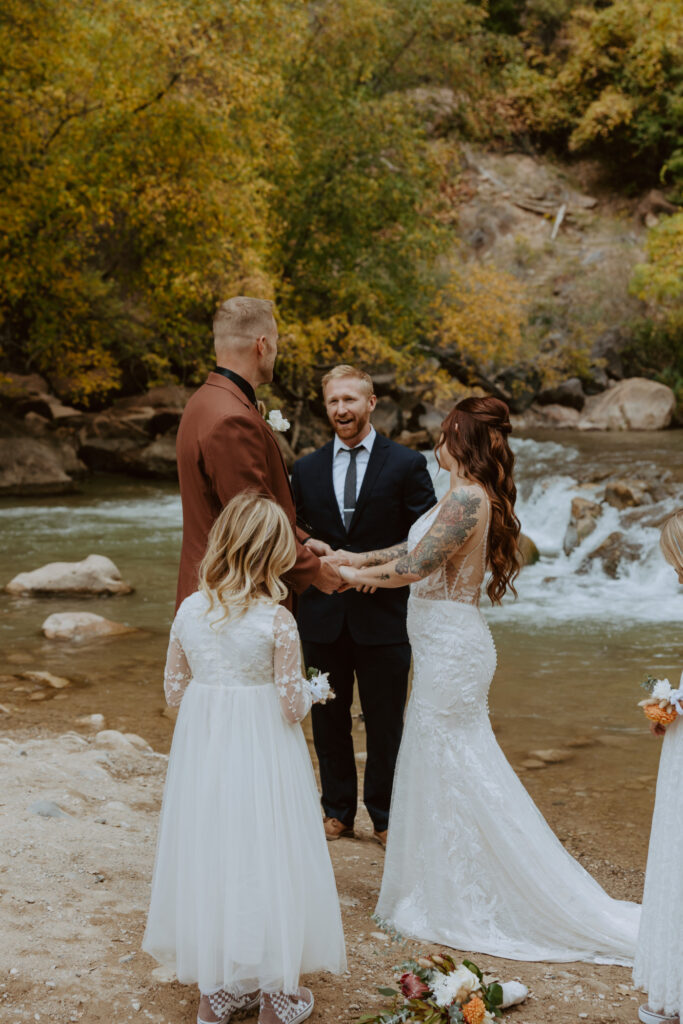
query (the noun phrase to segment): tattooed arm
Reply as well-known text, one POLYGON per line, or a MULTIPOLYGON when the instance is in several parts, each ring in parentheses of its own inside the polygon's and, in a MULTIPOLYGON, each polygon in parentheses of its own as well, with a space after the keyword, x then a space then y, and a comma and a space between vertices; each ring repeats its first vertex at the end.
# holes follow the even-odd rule
MULTIPOLYGON (((429 530, 412 551, 403 550, 396 557, 379 565, 365 563, 365 567, 359 568, 341 566, 340 572, 345 581, 355 586, 362 585, 389 588, 404 586, 430 575, 463 546, 472 534, 479 520, 482 502, 480 494, 470 489, 460 488, 447 496, 429 530)), ((372 553, 379 555, 384 552, 372 553)))
POLYGON ((340 549, 333 553, 332 560, 338 565, 347 565, 356 568, 379 566, 396 559, 407 553, 407 540, 401 543, 385 549, 362 552, 352 552, 340 549))

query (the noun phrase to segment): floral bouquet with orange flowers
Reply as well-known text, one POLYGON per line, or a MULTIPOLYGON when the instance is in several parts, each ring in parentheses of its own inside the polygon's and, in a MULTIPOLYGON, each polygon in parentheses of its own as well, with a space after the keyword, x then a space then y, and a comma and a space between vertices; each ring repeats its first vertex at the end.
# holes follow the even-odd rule
POLYGON ((401 972, 398 982, 400 991, 392 988, 379 988, 382 995, 395 997, 395 1008, 390 1012, 362 1017, 357 1024, 404 1024, 408 1022, 424 1022, 428 1024, 489 1024, 501 1015, 500 1006, 503 1001, 503 989, 499 983, 485 985, 481 970, 468 959, 458 964, 451 956, 435 954, 406 962, 399 968, 401 972))
POLYGON ((668 679, 657 679, 649 675, 641 685, 648 692, 649 697, 639 702, 646 716, 651 721, 666 726, 672 723, 683 711, 683 673, 677 690, 673 688, 668 679))

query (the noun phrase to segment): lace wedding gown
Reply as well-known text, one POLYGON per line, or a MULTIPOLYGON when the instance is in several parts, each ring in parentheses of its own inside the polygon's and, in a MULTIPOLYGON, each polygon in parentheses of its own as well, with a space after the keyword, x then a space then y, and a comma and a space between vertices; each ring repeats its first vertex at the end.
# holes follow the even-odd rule
MULTIPOLYGON (((488 501, 484 498, 482 515, 471 537, 455 556, 429 576, 412 585, 408 608, 408 630, 414 658, 414 676, 394 782, 384 874, 376 914, 403 934, 458 949, 518 960, 629 964, 633 962, 640 906, 611 899, 592 877, 567 853, 539 812, 499 748, 488 720, 487 694, 497 661, 493 640, 477 604, 485 573, 488 529, 488 501)), ((435 512, 433 508, 412 526, 407 544, 411 550, 430 528, 435 512)))
POLYGON ((172 627, 165 678, 167 703, 180 705, 167 772, 148 920, 142 948, 162 963, 170 965, 182 983, 196 982, 204 993, 224 987, 236 992, 296 990, 300 974, 324 969, 339 974, 347 968, 337 892, 319 808, 319 799, 307 745, 299 722, 311 708, 310 688, 301 671, 299 637, 294 618, 286 609, 264 601, 255 602, 242 617, 219 621, 222 608, 207 615, 208 600, 199 592, 183 601, 172 627))
POLYGON ((680 1014, 683 1009, 683 872, 681 868, 681 852, 683 848, 683 802, 681 798, 681 780, 683 776, 683 725, 679 717, 667 729, 662 746, 644 889, 642 915, 633 975, 635 986, 648 992, 648 1005, 654 1009, 670 1014, 680 1014))

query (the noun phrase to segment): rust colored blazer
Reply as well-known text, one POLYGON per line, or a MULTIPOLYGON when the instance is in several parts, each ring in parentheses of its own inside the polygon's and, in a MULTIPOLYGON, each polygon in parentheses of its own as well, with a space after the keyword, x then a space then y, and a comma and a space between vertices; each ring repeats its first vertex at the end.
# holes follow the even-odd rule
POLYGON ((210 529, 221 510, 235 495, 247 490, 270 496, 284 509, 295 531, 297 544, 297 561, 285 580, 294 591, 301 592, 311 584, 319 569, 319 559, 302 545, 307 535, 296 527, 295 503, 286 468, 275 436, 259 412, 234 382, 212 371, 206 381, 190 399, 183 413, 177 436, 177 460, 183 515, 183 535, 176 607, 197 588, 198 567, 204 554, 210 529))

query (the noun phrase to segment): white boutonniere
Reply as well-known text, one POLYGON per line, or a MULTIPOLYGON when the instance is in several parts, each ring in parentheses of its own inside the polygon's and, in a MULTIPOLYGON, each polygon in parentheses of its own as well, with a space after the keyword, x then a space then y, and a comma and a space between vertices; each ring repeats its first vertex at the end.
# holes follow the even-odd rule
POLYGON ((290 423, 282 414, 281 410, 278 409, 270 411, 266 421, 271 428, 276 431, 281 432, 287 431, 290 427, 290 423))

